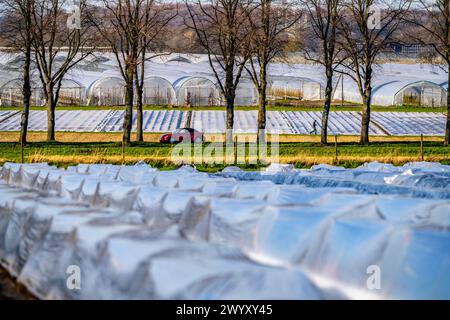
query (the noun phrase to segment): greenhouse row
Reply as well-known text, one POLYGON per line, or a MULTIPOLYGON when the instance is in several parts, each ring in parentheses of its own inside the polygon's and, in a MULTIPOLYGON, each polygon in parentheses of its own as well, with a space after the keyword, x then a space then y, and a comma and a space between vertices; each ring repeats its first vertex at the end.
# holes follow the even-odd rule
MULTIPOLYGON (((198 55, 194 58, 180 55, 147 62, 145 71, 149 76, 144 79, 143 101, 144 105, 171 105, 214 106, 225 105, 225 100, 221 93, 220 86, 209 65, 202 55, 198 55)), ((405 65, 397 64, 385 64, 379 66, 374 75, 372 104, 385 106, 396 105, 438 107, 446 105, 448 84, 446 72, 432 65, 422 64, 405 65)), ((59 105, 109 106, 125 104, 125 84, 120 75, 119 69, 113 57, 104 54, 86 60, 68 74, 62 84, 59 97, 59 105)), ((323 69, 319 66, 310 64, 272 64, 269 70, 269 83, 267 96, 269 100, 302 100, 309 101, 320 100, 324 98, 325 81, 323 69)), ((21 59, 4 54, 0 58, 0 106, 14 106, 22 104, 21 59)), ((362 100, 355 82, 340 69, 334 78, 334 91, 333 95, 335 100, 361 103, 362 100)), ((241 79, 237 88, 235 105, 248 106, 256 105, 258 101, 258 92, 250 77, 245 74, 241 79)), ((45 105, 45 96, 36 70, 33 71, 33 86, 32 105, 45 105)))
MULTIPOLYGON (((179 105, 202 106, 217 106, 224 105, 225 100, 221 94, 219 87, 211 77, 201 76, 184 76, 172 83, 168 80, 162 77, 153 76, 145 79, 143 93, 143 104, 148 105, 179 105)), ((59 105, 68 105, 108 106, 125 104, 125 83, 120 77, 106 77, 96 80, 87 87, 72 79, 63 81, 59 97, 59 105)), ((307 79, 299 79, 293 83, 277 79, 269 89, 269 98, 278 99, 291 98, 313 100, 319 100, 323 96, 321 84, 307 79)), ((1 106, 17 106, 22 104, 22 83, 20 79, 13 79, 2 85, 0 89, 1 106)), ((252 80, 243 78, 237 88, 235 104, 243 106, 257 105, 258 94, 252 80)), ((43 90, 33 81, 32 105, 45 105, 45 96, 43 90)))

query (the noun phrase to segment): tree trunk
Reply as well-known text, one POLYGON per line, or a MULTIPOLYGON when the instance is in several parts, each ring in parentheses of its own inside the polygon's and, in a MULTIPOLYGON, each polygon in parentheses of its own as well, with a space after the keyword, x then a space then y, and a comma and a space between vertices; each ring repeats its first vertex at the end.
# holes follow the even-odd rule
POLYGON ((226 67, 225 91, 226 95, 225 97, 226 101, 226 113, 227 111, 226 120, 226 144, 233 144, 233 137, 234 115, 234 107, 235 95, 234 80, 233 65, 226 67))
POLYGON ((233 135, 234 115, 234 98, 228 97, 226 99, 227 106, 226 104, 226 110, 227 114, 226 115, 226 143, 228 144, 232 144, 233 142, 233 135))
POLYGON ((133 117, 132 113, 133 101, 133 86, 132 82, 128 82, 126 85, 126 105, 124 121, 123 126, 123 140, 126 144, 130 144, 131 142, 132 117, 133 117))
POLYGON ((22 145, 26 145, 27 141, 27 133, 28 125, 29 113, 31 94, 30 72, 31 56, 31 45, 27 44, 26 43, 25 58, 23 80, 23 102, 24 106, 21 117, 21 129, 19 141, 22 145))
POLYGON ((324 108, 322 113, 321 136, 321 142, 322 146, 327 144, 328 129, 328 123, 329 113, 331 105, 333 88, 332 83, 332 73, 331 66, 329 66, 326 71, 327 81, 325 93, 325 97, 324 108))
POLYGON ((447 88, 447 116, 445 134, 445 138, 444 143, 445 145, 449 145, 450 143, 450 64, 448 61, 448 84, 449 84, 447 88))
POLYGON ((364 95, 363 96, 363 108, 361 120, 360 144, 369 144, 369 133, 370 117, 371 95, 371 89, 367 89, 364 95))
POLYGON ((138 142, 142 142, 144 141, 143 134, 143 87, 139 85, 139 80, 136 76, 136 99, 137 99, 136 103, 137 123, 137 127, 136 138, 138 142))
POLYGON ((47 84, 46 95, 47 121, 48 122, 47 137, 47 141, 55 141, 55 111, 56 107, 54 102, 53 91, 53 87, 50 83, 48 86, 47 84))
POLYGON ((265 137, 266 125, 266 84, 265 80, 261 80, 261 88, 259 89, 258 114, 258 129, 257 142, 260 143, 265 143, 266 141, 265 137))
POLYGON ((257 141, 260 145, 266 143, 266 134, 265 136, 266 128, 266 115, 267 93, 267 72, 266 65, 262 60, 260 67, 260 80, 258 96, 258 126, 257 141))

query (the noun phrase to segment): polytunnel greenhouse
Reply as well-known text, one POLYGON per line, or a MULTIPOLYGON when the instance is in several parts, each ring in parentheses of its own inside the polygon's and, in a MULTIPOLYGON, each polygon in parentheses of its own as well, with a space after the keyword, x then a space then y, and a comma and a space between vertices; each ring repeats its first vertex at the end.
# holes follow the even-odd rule
POLYGON ((99 79, 92 83, 88 91, 88 99, 87 104, 96 106, 107 105, 123 105, 125 102, 125 85, 123 80, 117 77, 108 77, 99 79))
POLYGON ((145 79, 144 83, 143 96, 143 103, 146 105, 169 105, 176 104, 177 102, 175 90, 169 81, 161 77, 150 77, 145 79))
POLYGON ((436 107, 440 107, 446 105, 447 93, 445 89, 439 85, 435 83, 428 81, 422 81, 418 82, 412 83, 405 86, 395 94, 394 99, 394 105, 409 105, 413 106, 436 107))
MULTIPOLYGON (((2 84, 0 88, 0 106, 18 106, 23 105, 23 79, 13 79, 2 84)), ((32 88, 31 105, 35 105, 39 106, 45 104, 45 99, 43 93, 42 88, 38 87, 36 83, 32 81, 31 86, 32 88)))
POLYGON ((177 95, 177 100, 179 105, 206 106, 220 105, 221 99, 220 93, 214 82, 210 79, 206 77, 197 76, 191 77, 187 76, 179 79, 174 82, 173 85, 177 95))
POLYGON ((85 88, 81 84, 74 80, 68 79, 63 80, 59 94, 58 105, 81 105, 85 103, 85 88))
MULTIPOLYGON (((372 105, 390 106, 394 105, 407 106, 438 107, 446 105, 447 97, 447 92, 445 86, 428 80, 419 80, 416 78, 405 77, 391 78, 384 77, 373 82, 372 89, 372 105)), ((342 77, 339 77, 335 84, 334 100, 343 100, 356 103, 363 103, 356 83, 348 77, 344 77, 344 81, 342 86, 342 77)))
POLYGON ((235 105, 244 106, 249 106, 256 105, 258 102, 258 92, 252 80, 248 78, 241 78, 235 92, 236 96, 235 97, 235 105))
POLYGON ((315 80, 307 78, 299 77, 271 77, 269 82, 268 93, 268 98, 273 100, 282 99, 314 100, 318 100, 322 99, 324 95, 323 91, 323 87, 321 83, 315 80))

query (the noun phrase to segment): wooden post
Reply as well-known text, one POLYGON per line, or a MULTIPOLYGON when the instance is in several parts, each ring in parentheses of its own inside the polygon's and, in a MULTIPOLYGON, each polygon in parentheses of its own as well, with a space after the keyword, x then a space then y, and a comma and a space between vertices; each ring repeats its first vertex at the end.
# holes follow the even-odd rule
POLYGON ((235 163, 237 166, 237 142, 238 144, 237 139, 237 135, 235 135, 234 140, 234 157, 235 163))
POLYGON ((335 135, 335 163, 337 163, 338 159, 338 152, 337 139, 337 135, 335 135))
POLYGON ((342 73, 341 78, 341 107, 345 106, 344 105, 344 81, 343 83, 344 79, 344 75, 342 73))
POLYGON ((24 161, 24 146, 22 141, 20 141, 21 155, 21 162, 23 165, 24 161))
MULTIPOLYGON (((246 166, 249 161, 249 159, 247 159, 247 141, 245 141, 244 144, 244 159, 246 166)), ((250 143, 248 143, 248 150, 250 147, 250 143)), ((249 154, 250 156, 250 151, 249 154)))
POLYGON ((424 161, 424 154, 423 139, 423 134, 421 134, 420 148, 421 152, 421 161, 424 161))
POLYGON ((126 164, 125 163, 125 142, 122 138, 122 165, 126 164))

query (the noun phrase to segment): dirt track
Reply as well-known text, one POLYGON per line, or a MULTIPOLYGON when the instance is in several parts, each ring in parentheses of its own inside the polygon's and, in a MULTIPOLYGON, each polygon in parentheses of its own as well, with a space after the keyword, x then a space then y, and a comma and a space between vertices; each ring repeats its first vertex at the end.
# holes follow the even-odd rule
POLYGON ((16 280, 12 277, 10 275, 4 268, 0 267, 0 300, 32 300, 36 298, 26 290, 26 288, 16 282, 16 280))

